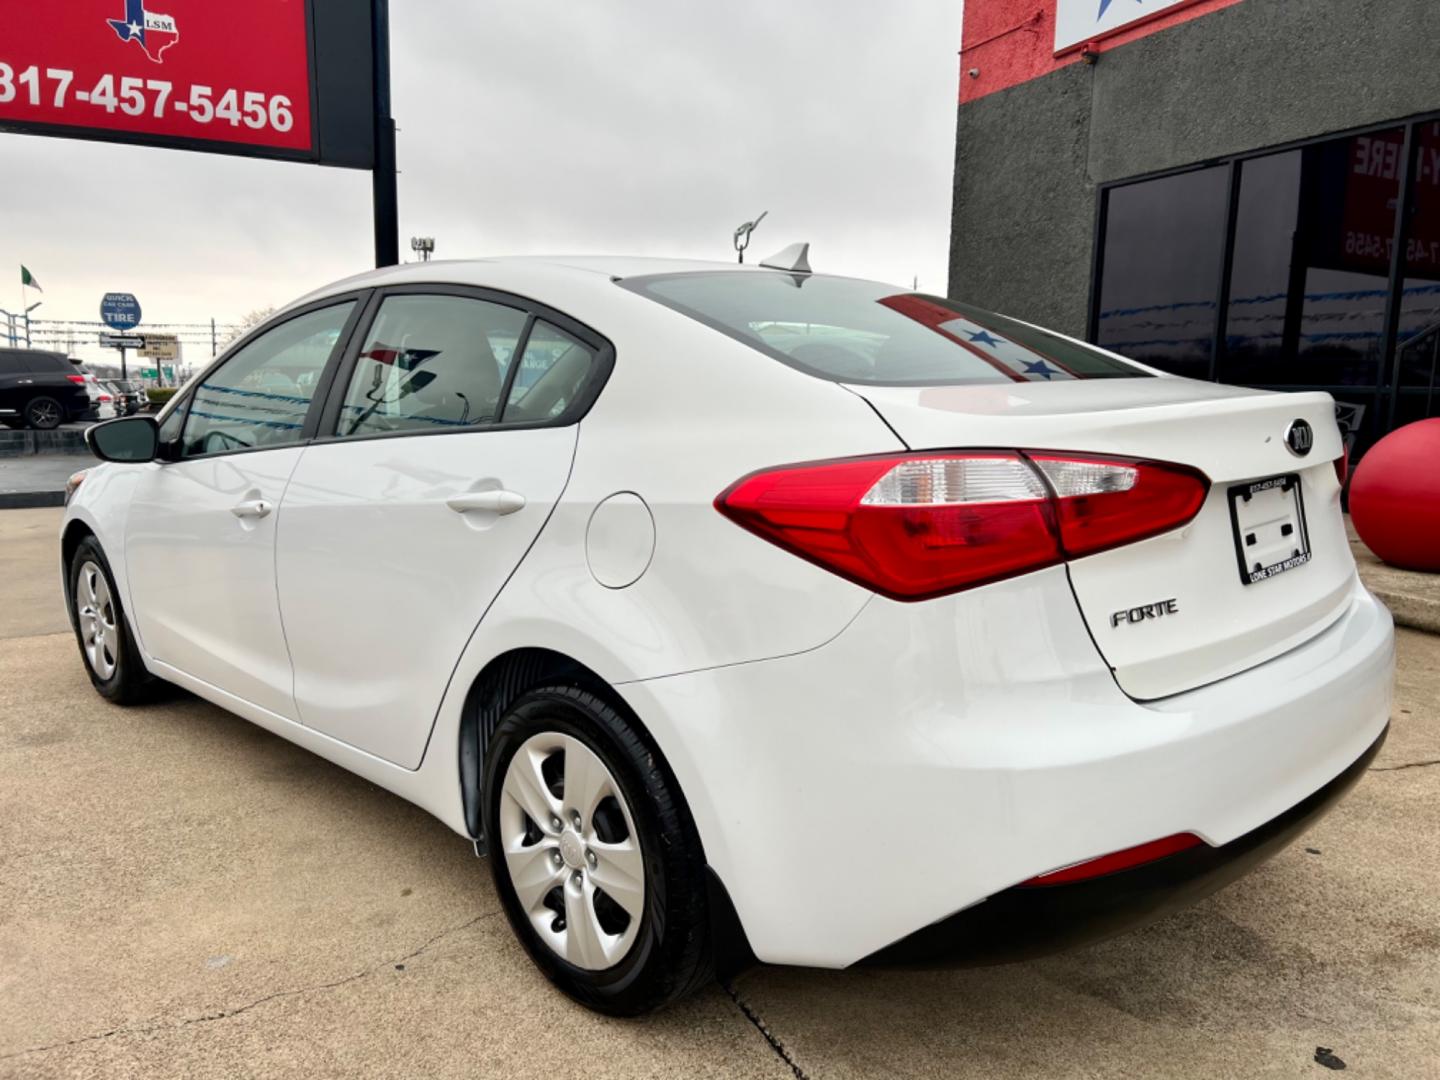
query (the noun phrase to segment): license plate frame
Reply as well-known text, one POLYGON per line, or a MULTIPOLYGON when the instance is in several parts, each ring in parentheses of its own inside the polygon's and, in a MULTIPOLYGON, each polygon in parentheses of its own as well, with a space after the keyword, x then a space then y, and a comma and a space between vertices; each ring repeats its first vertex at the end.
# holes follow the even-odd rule
POLYGON ((1312 557, 1303 498, 1303 487, 1299 473, 1287 473, 1229 487, 1227 491, 1237 564, 1242 585, 1252 586, 1309 563, 1312 557))

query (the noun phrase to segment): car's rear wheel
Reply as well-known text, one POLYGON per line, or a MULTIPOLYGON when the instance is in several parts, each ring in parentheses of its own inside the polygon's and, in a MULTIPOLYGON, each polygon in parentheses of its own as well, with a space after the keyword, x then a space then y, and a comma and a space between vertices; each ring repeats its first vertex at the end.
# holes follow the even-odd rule
POLYGON ((25 407, 24 414, 27 424, 35 429, 50 430, 58 426, 64 420, 64 409, 58 401, 50 397, 40 396, 31 399, 25 407))
POLYGON ((664 762, 626 717, 598 695, 573 687, 554 687, 528 692, 509 709, 490 740, 485 769, 485 829, 493 876, 511 925, 536 964, 560 989, 585 1005, 614 1015, 637 1015, 659 1008, 700 986, 712 976, 704 859, 693 821, 664 762))
POLYGON ((86 537, 77 547, 70 566, 70 593, 76 637, 92 683, 101 695, 118 704, 130 704, 142 699, 155 680, 146 670, 131 636, 117 588, 101 548, 93 537, 86 537))

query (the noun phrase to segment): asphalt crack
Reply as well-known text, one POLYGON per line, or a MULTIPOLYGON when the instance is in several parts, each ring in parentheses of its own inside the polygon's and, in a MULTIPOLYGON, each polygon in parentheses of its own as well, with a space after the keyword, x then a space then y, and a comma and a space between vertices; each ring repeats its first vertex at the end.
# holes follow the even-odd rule
POLYGON ((417 948, 406 954, 334 980, 270 993, 240 1005, 174 1021, 165 1021, 132 1026, 122 1025, 111 1030, 0 1055, 0 1061, 56 1050, 122 1035, 139 1035, 167 1029, 176 1029, 232 1018, 275 1000, 332 990, 367 978, 383 969, 398 970, 411 960, 423 954, 445 938, 464 931, 502 913, 498 908, 436 933, 417 948))
POLYGON ((1383 772, 1396 771, 1440 765, 1440 759, 1433 759, 1424 761, 1412 762, 1393 766, 1379 767, 1372 767, 1367 771, 1383 772))
POLYGON ((771 1031, 764 1021, 750 1005, 742 999, 732 982, 722 981, 722 986, 746 1018, 759 1032, 773 1051, 789 1068, 797 1080, 808 1080, 808 1076, 779 1039, 771 1031))

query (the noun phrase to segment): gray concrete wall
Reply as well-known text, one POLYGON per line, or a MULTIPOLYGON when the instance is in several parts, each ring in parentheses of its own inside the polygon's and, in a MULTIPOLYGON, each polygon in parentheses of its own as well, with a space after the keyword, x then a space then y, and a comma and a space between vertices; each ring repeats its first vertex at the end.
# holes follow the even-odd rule
POLYGON ((1433 111, 1440 111, 1440 0, 1246 0, 1102 54, 1094 67, 1077 64, 962 106, 959 110, 949 295, 1076 334, 1085 332, 1098 184, 1433 111))
POLYGON ((950 296, 1060 329, 1084 329, 1093 224, 1094 188, 1086 176, 1092 94, 1090 68, 1076 65, 961 107, 959 117, 952 231, 950 296))

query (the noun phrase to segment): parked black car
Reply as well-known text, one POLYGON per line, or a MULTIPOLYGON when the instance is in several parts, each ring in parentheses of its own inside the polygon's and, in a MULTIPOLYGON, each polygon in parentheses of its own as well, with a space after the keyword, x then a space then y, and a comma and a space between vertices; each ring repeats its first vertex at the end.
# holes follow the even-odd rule
POLYGON ((101 381, 101 385, 114 397, 117 415, 122 416, 133 415, 143 410, 148 404, 148 396, 142 384, 135 380, 115 379, 101 381))
POLYGON ((44 430, 52 429, 63 423, 84 418, 93 408, 84 374, 63 354, 36 350, 0 348, 0 422, 12 427, 28 426, 44 430))

